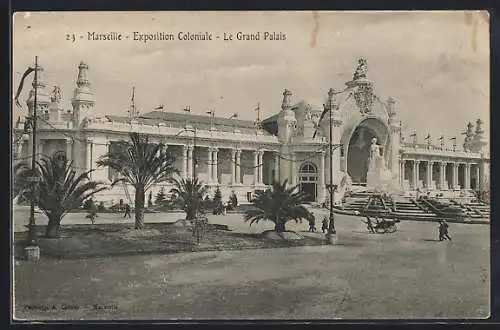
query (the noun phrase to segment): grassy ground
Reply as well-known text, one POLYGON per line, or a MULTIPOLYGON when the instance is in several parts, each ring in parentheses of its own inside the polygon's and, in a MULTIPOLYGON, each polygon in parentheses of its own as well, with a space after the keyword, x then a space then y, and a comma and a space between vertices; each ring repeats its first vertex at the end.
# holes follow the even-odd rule
MULTIPOLYGON (((452 242, 438 242, 435 223, 401 222, 397 233, 385 235, 368 234, 364 225, 355 217, 337 216, 338 246, 309 246, 286 248, 212 251, 192 253, 158 254, 86 258, 77 260, 63 260, 45 257, 37 264, 15 261, 15 317, 33 319, 248 319, 254 318, 315 319, 349 318, 354 319, 383 318, 475 318, 488 316, 490 279, 489 225, 451 224, 452 242)), ((211 217, 209 221, 227 224, 232 231, 220 235, 238 234, 251 241, 252 234, 271 228, 273 224, 265 223, 250 227, 238 215, 222 217, 211 217)), ((306 223, 288 226, 290 230, 301 231, 308 229, 306 223)), ((100 243, 89 240, 83 249, 97 249, 100 243)), ((320 242, 324 236, 320 233, 303 234, 320 242)), ((140 239, 136 244, 143 246, 148 245, 140 239)))
MULTIPOLYGON (((198 243, 190 230, 171 223, 161 223, 147 224, 140 234, 135 231, 132 224, 115 224, 87 225, 71 225, 63 226, 61 230, 61 237, 57 239, 43 238, 44 228, 38 226, 38 241, 42 258, 73 259, 120 256, 147 254, 166 254, 184 252, 194 252, 214 250, 251 249, 312 245, 323 245, 325 240, 322 236, 305 236, 303 241, 279 241, 263 239, 259 233, 244 233, 213 229, 209 229, 198 243)), ((15 260, 22 260, 24 254, 23 245, 28 232, 19 232, 14 235, 15 249, 15 260)))

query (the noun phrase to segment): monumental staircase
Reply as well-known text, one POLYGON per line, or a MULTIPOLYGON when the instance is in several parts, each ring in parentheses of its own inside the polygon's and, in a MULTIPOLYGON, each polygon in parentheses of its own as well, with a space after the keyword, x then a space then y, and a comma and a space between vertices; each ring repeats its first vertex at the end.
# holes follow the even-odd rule
POLYGON ((355 215, 366 212, 373 213, 378 211, 382 213, 389 210, 392 217, 404 220, 422 220, 435 221, 442 219, 469 222, 476 220, 480 222, 489 221, 490 211, 489 205, 477 202, 472 202, 465 204, 451 200, 446 202, 428 198, 416 200, 410 197, 404 197, 384 198, 382 203, 376 199, 371 198, 374 194, 370 192, 353 192, 344 198, 344 203, 340 206, 335 208, 335 212, 343 214, 355 215))

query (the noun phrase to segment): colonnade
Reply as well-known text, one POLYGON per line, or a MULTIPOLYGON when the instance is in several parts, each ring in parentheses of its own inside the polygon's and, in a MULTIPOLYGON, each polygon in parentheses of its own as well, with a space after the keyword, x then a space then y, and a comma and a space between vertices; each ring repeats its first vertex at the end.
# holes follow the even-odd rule
POLYGON ((480 164, 465 161, 431 160, 409 159, 402 159, 400 162, 400 181, 404 188, 409 188, 414 190, 418 188, 423 188, 431 190, 449 190, 472 189, 479 188, 481 181, 480 164), (407 180, 410 187, 403 186, 407 180), (439 171, 433 171, 436 164, 439 171), (408 162, 412 166, 407 166, 408 162), (425 170, 421 171, 422 167, 425 170), (437 172, 437 175, 432 175, 437 172))

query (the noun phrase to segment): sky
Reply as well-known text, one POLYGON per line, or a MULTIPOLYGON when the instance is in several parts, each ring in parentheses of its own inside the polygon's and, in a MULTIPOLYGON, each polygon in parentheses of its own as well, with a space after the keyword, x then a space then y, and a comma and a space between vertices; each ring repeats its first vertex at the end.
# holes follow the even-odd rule
MULTIPOLYGON (((254 120, 257 114, 254 110, 259 102, 262 119, 280 111, 283 89, 288 89, 293 92, 292 102, 306 101, 318 105, 324 103, 329 88, 342 89, 351 78, 360 56, 367 58, 368 78, 375 83, 375 91, 383 100, 391 96, 397 100, 396 110, 408 136, 415 130, 421 132, 421 140, 428 132, 436 139, 441 135, 458 137, 468 122, 483 119, 485 131, 489 135, 489 18, 487 12, 303 12, 77 12, 17 13, 13 19, 13 86, 15 90, 22 74, 28 66, 33 66, 36 54, 43 69, 48 93, 56 85, 62 89, 62 105, 69 109, 78 71, 77 67, 81 59, 89 65, 89 77, 96 101, 95 112, 99 114, 126 115, 129 108, 132 86, 136 87, 135 102, 143 114, 162 103, 167 111, 180 112, 189 105, 193 113, 202 114, 214 109, 216 116, 227 117, 236 112, 240 119, 254 120), (208 32, 221 37, 210 41, 153 41, 146 43, 132 40, 133 32, 148 33, 163 32, 172 33, 177 37, 178 32, 208 32), (223 41, 223 34, 260 32, 262 40, 264 31, 286 34, 286 40, 223 41), (104 33, 117 32, 132 37, 121 41, 87 41, 88 32, 104 33), (66 40, 66 34, 83 35, 74 42, 66 40)), ((26 113, 25 103, 30 88, 25 87, 20 99, 24 109, 13 108, 13 118, 26 113)))

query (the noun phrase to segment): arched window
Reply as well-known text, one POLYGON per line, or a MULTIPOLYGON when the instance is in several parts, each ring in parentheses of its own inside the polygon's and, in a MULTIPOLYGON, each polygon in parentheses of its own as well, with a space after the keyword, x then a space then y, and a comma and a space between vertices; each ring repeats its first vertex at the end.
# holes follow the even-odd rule
POLYGON ((315 165, 311 163, 304 163, 300 168, 299 172, 300 182, 316 182, 317 180, 317 169, 315 165))
POLYGON ((302 165, 300 169, 300 173, 316 173, 317 171, 315 165, 311 163, 306 163, 302 165))

